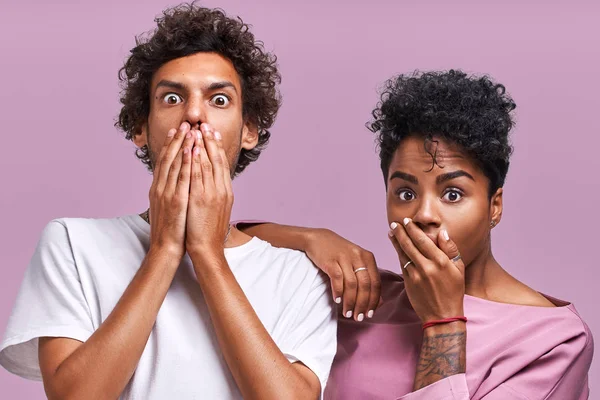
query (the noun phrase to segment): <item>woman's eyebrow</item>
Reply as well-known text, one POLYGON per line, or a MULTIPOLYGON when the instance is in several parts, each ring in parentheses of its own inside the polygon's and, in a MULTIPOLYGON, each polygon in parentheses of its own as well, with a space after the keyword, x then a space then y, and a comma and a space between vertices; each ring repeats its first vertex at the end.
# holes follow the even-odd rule
POLYGON ((436 184, 440 184, 448 181, 454 179, 461 177, 466 177, 474 181, 475 181, 474 177, 470 174, 463 170, 458 170, 451 172, 442 174, 437 176, 436 179, 436 184))

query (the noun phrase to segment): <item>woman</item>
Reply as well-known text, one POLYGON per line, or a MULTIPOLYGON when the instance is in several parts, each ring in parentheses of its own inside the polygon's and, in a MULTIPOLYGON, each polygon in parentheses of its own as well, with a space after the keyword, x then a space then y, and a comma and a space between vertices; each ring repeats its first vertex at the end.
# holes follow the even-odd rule
POLYGON ((335 300, 340 304, 343 292, 343 317, 339 321, 338 350, 326 391, 328 399, 483 399, 487 400, 536 399, 588 399, 587 374, 593 354, 593 341, 590 331, 571 304, 540 294, 508 274, 495 259, 491 250, 491 230, 500 223, 503 209, 503 188, 512 148, 507 137, 513 125, 512 111, 516 106, 503 87, 486 77, 470 77, 459 71, 399 75, 388 82, 380 103, 374 111, 370 128, 377 136, 387 195, 387 213, 390 226, 389 238, 398 254, 403 276, 381 271, 380 281, 370 254, 328 231, 264 224, 252 225, 245 230, 277 245, 305 250, 317 265, 331 276, 335 300), (377 310, 380 283, 383 302, 377 310))

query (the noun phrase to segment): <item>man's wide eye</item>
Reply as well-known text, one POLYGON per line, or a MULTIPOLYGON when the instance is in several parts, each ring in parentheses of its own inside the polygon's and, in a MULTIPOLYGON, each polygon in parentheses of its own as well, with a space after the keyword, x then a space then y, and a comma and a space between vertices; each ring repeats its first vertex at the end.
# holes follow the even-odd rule
POLYGON ((181 97, 179 95, 172 93, 168 93, 163 97, 163 101, 168 104, 171 105, 173 105, 181 103, 182 101, 181 97))
POLYGON ((212 98, 213 105, 214 104, 219 107, 224 107, 228 105, 230 101, 228 97, 224 95, 220 94, 215 96, 212 98))

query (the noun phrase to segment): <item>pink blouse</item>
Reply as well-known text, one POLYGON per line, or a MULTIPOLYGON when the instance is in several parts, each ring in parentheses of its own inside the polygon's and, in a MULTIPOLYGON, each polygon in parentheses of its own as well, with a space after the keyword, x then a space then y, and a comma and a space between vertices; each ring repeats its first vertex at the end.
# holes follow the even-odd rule
POLYGON ((356 400, 386 399, 409 400, 461 400, 474 399, 497 400, 584 400, 589 396, 587 375, 593 355, 593 339, 588 326, 584 323, 572 304, 549 298, 558 308, 515 305, 493 302, 466 295, 464 301, 465 314, 468 318, 467 326, 466 373, 451 376, 412 393, 413 382, 422 338, 421 322, 409 304, 402 276, 382 270, 382 294, 384 302, 373 318, 360 322, 340 317, 338 328, 338 348, 325 394, 325 399, 356 400))

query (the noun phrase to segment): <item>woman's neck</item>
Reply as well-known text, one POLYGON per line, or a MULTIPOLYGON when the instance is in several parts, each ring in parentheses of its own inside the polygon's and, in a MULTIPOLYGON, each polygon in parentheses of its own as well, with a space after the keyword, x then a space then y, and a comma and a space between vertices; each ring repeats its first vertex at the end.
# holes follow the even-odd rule
POLYGON ((484 251, 466 267, 465 274, 465 293, 472 296, 492 300, 494 296, 495 289, 507 282, 511 277, 500 265, 493 256, 490 247, 484 251))

